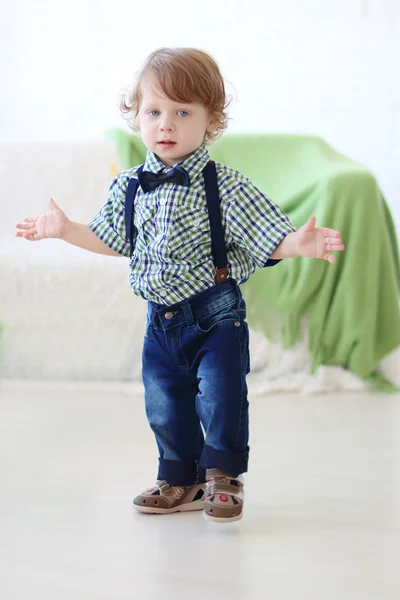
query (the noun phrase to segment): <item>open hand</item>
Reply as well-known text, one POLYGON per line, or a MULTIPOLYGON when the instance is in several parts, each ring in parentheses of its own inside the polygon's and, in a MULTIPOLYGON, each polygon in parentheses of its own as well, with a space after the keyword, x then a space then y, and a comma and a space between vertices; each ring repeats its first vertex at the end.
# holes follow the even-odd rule
POLYGON ((23 223, 16 224, 16 237, 21 237, 29 241, 38 241, 47 238, 55 238, 64 239, 67 234, 70 221, 63 211, 57 205, 51 197, 48 202, 49 209, 49 213, 44 213, 36 217, 26 217, 23 223))
POLYGON ((341 240, 341 236, 340 232, 328 228, 316 227, 316 217, 311 217, 297 232, 297 249, 300 256, 323 259, 334 265, 336 258, 331 251, 344 251, 344 246, 341 240))

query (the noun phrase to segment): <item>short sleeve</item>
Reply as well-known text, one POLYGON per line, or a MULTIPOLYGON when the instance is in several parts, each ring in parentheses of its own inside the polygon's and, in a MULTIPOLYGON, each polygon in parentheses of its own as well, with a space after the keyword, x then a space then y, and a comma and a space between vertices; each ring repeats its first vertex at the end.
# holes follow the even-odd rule
POLYGON ((290 233, 297 230, 287 216, 279 207, 248 180, 244 178, 231 195, 227 211, 227 226, 234 241, 248 252, 260 268, 267 266, 272 266, 277 263, 269 258, 281 241, 290 233))
POLYGON ((98 238, 113 250, 122 255, 128 257, 130 256, 130 243, 126 240, 125 223, 125 196, 129 180, 129 176, 121 172, 113 181, 109 189, 109 196, 97 215, 89 222, 88 226, 98 238))

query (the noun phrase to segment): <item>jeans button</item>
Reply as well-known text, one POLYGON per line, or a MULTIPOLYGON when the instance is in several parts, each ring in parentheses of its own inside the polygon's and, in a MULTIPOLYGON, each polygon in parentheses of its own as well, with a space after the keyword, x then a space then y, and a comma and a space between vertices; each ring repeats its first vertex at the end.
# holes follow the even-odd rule
POLYGON ((240 322, 239 321, 235 321, 234 325, 237 327, 240 327, 240 322))
POLYGON ((165 314, 165 318, 168 320, 172 319, 174 315, 173 314, 172 312, 166 312, 165 314))

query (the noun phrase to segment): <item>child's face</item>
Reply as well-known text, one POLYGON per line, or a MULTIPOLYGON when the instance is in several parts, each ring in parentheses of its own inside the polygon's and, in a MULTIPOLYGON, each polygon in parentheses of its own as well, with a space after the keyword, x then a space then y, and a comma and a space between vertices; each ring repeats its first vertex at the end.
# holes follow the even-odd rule
POLYGON ((212 129, 212 125, 208 111, 201 103, 192 102, 188 103, 175 102, 164 95, 154 84, 151 79, 143 81, 142 88, 142 100, 138 116, 138 121, 142 139, 147 148, 155 153, 166 166, 171 166, 185 159, 198 149, 203 142, 206 132, 212 129))

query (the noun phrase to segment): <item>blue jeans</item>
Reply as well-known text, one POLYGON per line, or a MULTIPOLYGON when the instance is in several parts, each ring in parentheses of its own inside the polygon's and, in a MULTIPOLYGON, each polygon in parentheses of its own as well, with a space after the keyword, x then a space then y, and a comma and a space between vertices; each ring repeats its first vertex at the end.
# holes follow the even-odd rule
POLYGON ((228 280, 174 305, 164 306, 149 301, 146 331, 143 350, 143 379, 145 390, 146 413, 151 427, 155 435, 159 451, 159 464, 158 479, 165 480, 171 485, 191 485, 204 482, 206 468, 217 468, 235 477, 247 470, 249 449, 248 444, 248 408, 246 376, 249 371, 249 335, 246 320, 246 306, 238 286, 234 281, 228 280))

